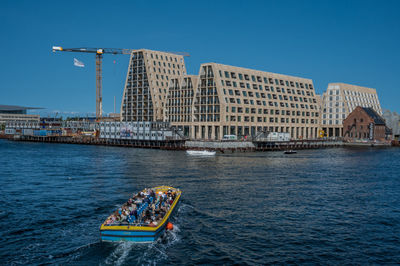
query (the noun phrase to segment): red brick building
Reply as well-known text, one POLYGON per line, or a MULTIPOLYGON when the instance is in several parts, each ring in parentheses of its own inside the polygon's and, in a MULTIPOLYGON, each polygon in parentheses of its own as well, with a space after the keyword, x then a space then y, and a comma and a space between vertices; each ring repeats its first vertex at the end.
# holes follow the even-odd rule
POLYGON ((343 122, 344 139, 348 141, 385 141, 390 140, 391 129, 386 126, 385 121, 376 111, 371 108, 367 107, 362 107, 358 106, 351 112, 343 122))

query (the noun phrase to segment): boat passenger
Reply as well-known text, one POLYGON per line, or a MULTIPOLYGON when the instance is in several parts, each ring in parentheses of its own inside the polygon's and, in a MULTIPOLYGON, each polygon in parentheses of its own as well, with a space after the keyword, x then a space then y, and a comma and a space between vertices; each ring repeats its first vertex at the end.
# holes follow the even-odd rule
POLYGON ((134 216, 137 221, 138 218, 137 209, 134 209, 131 214, 132 215, 134 216))
POLYGON ((154 227, 155 227, 159 224, 155 221, 153 221, 153 222, 149 224, 149 226, 154 227))

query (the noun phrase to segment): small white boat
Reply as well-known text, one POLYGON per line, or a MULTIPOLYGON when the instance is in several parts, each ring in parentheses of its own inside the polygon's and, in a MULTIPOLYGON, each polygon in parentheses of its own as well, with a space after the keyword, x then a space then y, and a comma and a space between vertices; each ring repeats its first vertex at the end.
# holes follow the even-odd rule
POLYGON ((212 156, 216 154, 216 151, 199 150, 186 150, 187 154, 191 155, 204 156, 212 156))
POLYGON ((285 153, 283 154, 295 154, 298 152, 294 150, 288 150, 283 152, 285 153))

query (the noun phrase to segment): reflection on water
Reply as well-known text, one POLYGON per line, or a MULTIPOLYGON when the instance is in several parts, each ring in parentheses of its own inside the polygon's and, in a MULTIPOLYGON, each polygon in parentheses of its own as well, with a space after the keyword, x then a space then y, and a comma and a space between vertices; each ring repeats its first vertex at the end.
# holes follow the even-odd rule
POLYGON ((400 262, 400 244, 400 196, 399 165, 396 159, 400 154, 399 149, 349 149, 343 148, 300 151, 296 154, 286 155, 280 152, 218 154, 214 157, 187 156, 185 152, 135 149, 112 147, 30 143, 0 142, 0 237, 1 241, 0 258, 6 264, 72 263, 77 264, 125 265, 138 264, 210 264, 319 263, 386 264, 400 262), (173 219, 176 228, 152 244, 142 245, 128 243, 99 243, 99 229, 101 222, 133 193, 145 188, 159 185, 170 185, 183 189, 182 203, 173 219))

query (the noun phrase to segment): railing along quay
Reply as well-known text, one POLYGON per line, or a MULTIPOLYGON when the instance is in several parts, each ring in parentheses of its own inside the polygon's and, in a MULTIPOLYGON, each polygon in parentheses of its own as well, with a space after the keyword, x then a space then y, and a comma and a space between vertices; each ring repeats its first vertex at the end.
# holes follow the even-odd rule
POLYGON ((293 141, 277 142, 267 142, 257 141, 253 142, 255 146, 255 151, 268 151, 275 150, 279 151, 286 150, 291 150, 312 149, 327 148, 338 147, 343 146, 343 142, 340 140, 291 140, 293 141))

